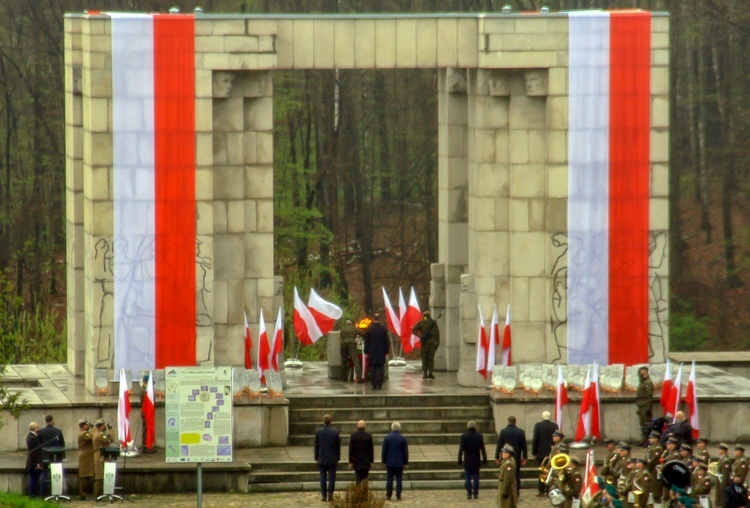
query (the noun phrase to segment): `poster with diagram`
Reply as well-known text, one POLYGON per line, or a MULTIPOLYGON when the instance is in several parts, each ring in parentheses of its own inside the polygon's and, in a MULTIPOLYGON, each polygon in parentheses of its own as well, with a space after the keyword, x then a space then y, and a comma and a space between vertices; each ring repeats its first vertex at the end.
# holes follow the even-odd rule
POLYGON ((171 367, 165 369, 166 400, 165 405, 166 422, 165 427, 166 453, 166 462, 232 462, 232 369, 228 367, 171 367))

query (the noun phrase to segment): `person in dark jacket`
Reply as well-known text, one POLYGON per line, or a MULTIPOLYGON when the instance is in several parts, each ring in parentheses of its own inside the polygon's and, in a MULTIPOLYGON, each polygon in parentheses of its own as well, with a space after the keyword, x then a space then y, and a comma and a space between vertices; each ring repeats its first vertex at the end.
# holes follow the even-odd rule
POLYGON ((508 425, 500 432, 496 449, 495 457, 497 465, 501 463, 500 457, 502 448, 506 444, 512 445, 514 452, 514 457, 516 465, 516 485, 520 496, 520 470, 521 466, 525 465, 527 460, 527 443, 524 431, 516 426, 516 420, 515 416, 508 416, 508 425))
POLYGON ((373 321, 367 329, 364 339, 364 352, 367 356, 367 361, 370 366, 370 378, 373 389, 381 389, 384 381, 386 359, 390 351, 390 342, 387 329, 379 322, 380 316, 376 313, 373 317, 373 321))
POLYGON ((407 439, 400 432, 401 427, 399 422, 393 422, 391 425, 391 433, 384 438, 382 445, 381 459, 382 463, 386 465, 387 476, 386 489, 386 496, 388 501, 392 500, 393 486, 394 477, 396 482, 396 499, 401 501, 403 469, 407 467, 409 462, 408 446, 407 439))
POLYGON ((26 445, 28 450, 25 469, 29 476, 28 485, 28 493, 29 497, 42 497, 42 484, 40 480, 43 470, 43 453, 41 449, 41 442, 38 435, 39 427, 36 422, 29 423, 29 432, 26 437, 26 445))
MULTIPOLYGON (((559 429, 557 423, 550 421, 550 412, 545 410, 542 414, 542 421, 536 423, 533 430, 532 449, 532 453, 537 463, 537 467, 541 466, 542 462, 550 455, 553 443, 553 434, 559 429)), ((537 487, 538 489, 537 497, 546 497, 546 484, 539 478, 537 487)))
POLYGON ((369 475, 369 471, 374 460, 374 445, 372 435, 366 431, 366 425, 364 420, 360 420, 357 425, 357 431, 350 436, 349 447, 349 463, 355 474, 355 479, 357 484, 367 480, 369 475))
POLYGON ((487 465, 487 456, 484 442, 482 434, 476 430, 476 423, 472 421, 467 423, 467 431, 460 438, 460 444, 458 454, 458 464, 464 466, 465 483, 465 487, 467 494, 467 499, 478 499, 479 481, 479 471, 481 465, 487 465))
POLYGON ((51 414, 45 415, 45 427, 39 430, 38 437, 42 448, 43 462, 43 471, 40 480, 43 490, 48 481, 49 453, 45 450, 48 448, 65 448, 65 441, 62 431, 54 425, 54 418, 51 414))
POLYGON ((676 430, 674 431, 673 436, 678 437, 682 442, 692 446, 693 442, 692 431, 692 427, 690 423, 687 419, 685 415, 682 411, 676 411, 675 416, 676 430))
POLYGON ((743 483, 743 479, 741 475, 734 475, 728 486, 724 488, 723 493, 724 501, 723 508, 739 508, 748 506, 748 493, 746 488, 743 483))
POLYGON ((327 414, 323 418, 324 425, 316 431, 314 449, 314 458, 319 467, 320 477, 320 484, 322 501, 332 501, 335 488, 336 474, 337 465, 340 460, 340 437, 337 429, 331 426, 332 420, 331 416, 327 414))

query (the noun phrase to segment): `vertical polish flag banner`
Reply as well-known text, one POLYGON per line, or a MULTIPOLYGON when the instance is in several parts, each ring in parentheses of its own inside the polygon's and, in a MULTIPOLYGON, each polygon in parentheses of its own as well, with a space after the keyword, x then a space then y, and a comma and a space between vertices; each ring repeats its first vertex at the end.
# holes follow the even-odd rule
POLYGON ((322 334, 325 335, 333 329, 336 320, 340 319, 343 315, 343 311, 339 306, 321 298, 315 290, 311 287, 308 302, 308 307, 309 311, 314 318, 322 334))
POLYGON ((502 366, 512 366, 511 351, 511 328, 510 307, 509 303, 506 313, 506 317, 501 350, 502 354, 502 366))
POLYGON ((648 362, 648 243, 649 239, 650 79, 651 13, 636 11, 605 12, 581 11, 569 13, 569 141, 568 246, 568 324, 568 364, 635 364, 648 362))
POLYGON ((598 366, 594 363, 592 375, 592 368, 588 368, 583 394, 579 411, 578 423, 574 439, 580 441, 587 436, 601 440, 600 411, 600 402, 598 380, 598 366))
POLYGON ((293 326, 299 342, 303 345, 313 345, 318 339, 324 335, 320 329, 315 319, 306 305, 303 303, 298 294, 297 288, 295 286, 294 294, 293 326))
POLYGON ((122 449, 126 448, 131 439, 130 426, 130 417, 131 407, 129 395, 129 391, 130 383, 125 373, 125 369, 121 369, 119 377, 119 388, 117 420, 118 428, 118 439, 122 449))
POLYGON ((262 383, 265 384, 265 373, 270 367, 269 357, 271 353, 270 347, 266 330, 262 308, 260 312, 259 333, 258 338, 259 345, 258 346, 258 354, 256 366, 262 383))
POLYGON ((253 345, 252 342, 251 333, 246 313, 245 311, 244 316, 244 343, 243 347, 244 351, 244 359, 245 369, 252 370, 252 349, 253 345))
POLYGON ((479 329, 477 343, 476 370, 478 373, 482 375, 485 380, 487 379, 487 357, 489 350, 489 340, 483 319, 483 317, 480 306, 478 306, 479 320, 479 329))
POLYGON ((680 405, 681 397, 681 382, 682 370, 683 364, 681 363, 678 370, 675 380, 671 388, 669 401, 668 402, 668 408, 669 406, 668 414, 671 414, 673 417, 673 424, 676 420, 675 417, 680 405))
POLYGON ((143 399, 141 410, 146 423, 145 436, 145 448, 149 450, 153 449, 155 442, 155 399, 153 379, 153 372, 149 372, 149 376, 146 389, 146 393, 143 399))
POLYGON ((493 315, 491 321, 489 339, 487 362, 487 372, 493 372, 496 364, 496 356, 497 346, 499 343, 499 330, 497 310, 497 306, 493 305, 493 315))
POLYGON ((555 420, 560 431, 562 432, 563 426, 563 407, 569 403, 569 401, 565 379, 564 379, 561 366, 558 363, 558 374, 556 390, 555 420))
POLYGON ((275 372, 279 371, 278 356, 283 352, 283 320, 282 309, 279 308, 275 325, 272 342, 271 351, 270 368, 275 372))
POLYGON ((386 291, 384 287, 382 287, 383 298, 387 324, 389 330, 396 336, 400 337, 401 331, 401 325, 400 318, 395 312, 389 299, 386 291))
POLYGON ((112 13, 111 17, 113 113, 113 186, 114 318, 115 368, 136 371, 171 366, 194 366, 196 362, 195 169, 196 162, 194 17, 190 15, 112 13))
POLYGON ((669 405, 672 390, 671 367, 668 359, 667 360, 666 367, 663 381, 661 391, 660 404, 665 415, 671 412, 673 408, 669 405))
POLYGON ((692 436, 694 440, 700 438, 700 428, 698 408, 697 392, 695 374, 695 361, 693 360, 685 397, 685 402, 687 403, 689 414, 689 421, 692 428, 692 436))

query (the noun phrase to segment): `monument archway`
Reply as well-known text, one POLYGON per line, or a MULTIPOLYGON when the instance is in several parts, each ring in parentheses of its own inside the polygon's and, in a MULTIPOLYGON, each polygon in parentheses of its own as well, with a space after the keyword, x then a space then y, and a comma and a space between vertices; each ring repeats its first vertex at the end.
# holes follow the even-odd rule
POLYGON ((258 322, 257 308, 270 318, 282 304, 281 281, 273 272, 273 72, 288 69, 397 69, 434 68, 438 70, 439 190, 439 261, 431 266, 430 306, 443 316, 437 367, 456 372, 461 385, 484 385, 475 368, 478 305, 487 313, 495 303, 502 312, 512 302, 513 361, 539 363, 570 360, 567 348, 575 341, 585 353, 587 339, 603 328, 605 339, 633 317, 633 334, 647 361, 663 362, 667 351, 668 113, 668 16, 661 13, 628 13, 610 27, 609 15, 527 14, 321 15, 114 15, 91 12, 65 16, 66 167, 67 183, 68 362, 71 372, 85 377, 87 389, 94 391, 94 369, 157 367, 176 362, 240 366, 244 308, 252 325, 258 322), (625 253, 608 277, 609 297, 597 293, 603 273, 586 271, 592 259, 573 257, 582 279, 569 276, 570 210, 596 217, 585 198, 577 209, 569 198, 576 167, 587 165, 571 137, 592 134, 580 146, 602 147, 602 139, 611 145, 609 165, 622 160, 640 169, 637 189, 620 195, 627 208, 643 202, 636 234, 619 234, 612 237, 647 239, 635 246, 609 242, 609 253, 625 253), (639 118, 625 121, 621 133, 597 138, 603 125, 587 121, 598 111, 615 111, 609 102, 577 102, 575 73, 590 67, 601 73, 581 82, 597 85, 582 96, 601 98, 610 83, 630 83, 630 74, 640 75, 639 118), (618 29, 622 38, 638 33, 643 60, 628 71, 628 53, 622 74, 608 74, 586 57, 617 54, 618 29), (637 288, 635 302, 607 313, 611 328, 599 326, 600 311, 589 313, 585 306, 610 299, 620 286, 637 288), (186 182, 158 181, 161 164, 174 169, 186 182), (570 299, 568 283, 588 280, 570 299), (568 334, 570 315, 579 323, 571 343, 568 334), (633 151, 616 142, 642 139, 633 151), (141 89, 145 82, 155 84, 150 96, 141 89), (143 187, 143 173, 158 183, 143 187), (572 56, 571 46, 581 43, 582 52, 572 56), (164 234, 177 243, 161 246, 164 234), (155 220, 140 216, 141 211, 154 212, 155 220), (583 287, 592 298, 577 299, 583 287), (170 211, 159 212, 160 198, 170 211), (146 352, 136 350, 146 340, 146 352))

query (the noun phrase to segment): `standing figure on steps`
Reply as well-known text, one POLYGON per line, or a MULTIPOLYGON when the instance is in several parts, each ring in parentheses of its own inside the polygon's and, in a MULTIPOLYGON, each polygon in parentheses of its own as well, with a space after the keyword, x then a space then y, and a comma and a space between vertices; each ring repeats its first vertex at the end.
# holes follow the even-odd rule
POLYGON ((436 351, 440 343, 440 331, 437 322, 431 318, 430 310, 423 311, 423 319, 416 323, 412 329, 412 333, 420 338, 423 379, 435 379, 433 372, 434 370, 434 359, 436 351))
POLYGON ((497 508, 516 508, 518 501, 518 492, 516 486, 516 463, 513 457, 514 453, 513 447, 507 444, 502 447, 501 452, 502 460, 499 461, 500 467, 497 500, 497 508))

